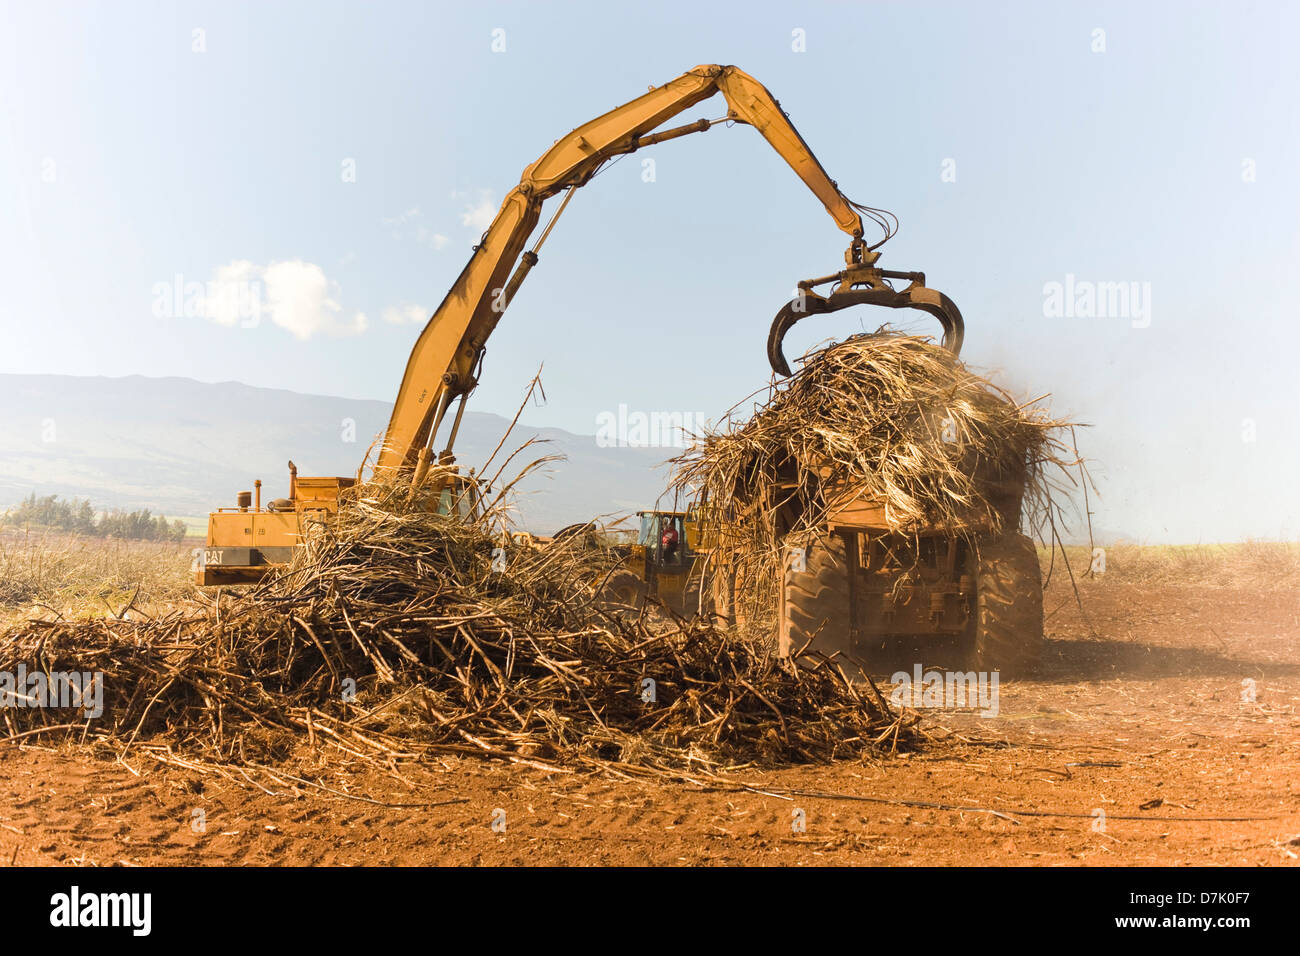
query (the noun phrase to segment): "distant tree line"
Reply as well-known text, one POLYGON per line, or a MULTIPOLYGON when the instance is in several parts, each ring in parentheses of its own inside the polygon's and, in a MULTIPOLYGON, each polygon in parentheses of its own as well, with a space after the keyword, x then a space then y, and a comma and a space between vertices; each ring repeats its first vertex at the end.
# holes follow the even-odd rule
POLYGON ((10 525, 40 527, 93 536, 144 540, 182 542, 186 534, 186 525, 180 520, 169 521, 162 515, 152 515, 148 509, 130 512, 120 509, 97 512, 88 500, 60 500, 57 495, 39 497, 33 492, 29 497, 0 516, 0 522, 10 525))

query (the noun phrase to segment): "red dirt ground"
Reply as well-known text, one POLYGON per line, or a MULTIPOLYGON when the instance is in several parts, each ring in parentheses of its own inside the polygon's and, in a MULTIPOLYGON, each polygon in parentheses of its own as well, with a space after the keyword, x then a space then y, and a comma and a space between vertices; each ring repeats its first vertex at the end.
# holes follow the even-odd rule
POLYGON ((1097 581, 1084 583, 1086 621, 1067 590, 1051 588, 1044 664, 1036 680, 1003 683, 997 718, 954 712, 924 712, 935 743, 912 756, 741 774, 734 789, 621 782, 454 758, 380 772, 308 753, 291 771, 341 795, 253 771, 228 777, 158 764, 144 754, 117 761, 80 745, 39 746, 31 741, 0 746, 0 860, 21 865, 424 864, 765 864, 1294 865, 1300 852, 1300 594, 1292 590, 1141 586, 1097 581), (762 794, 742 788, 816 791, 823 796, 762 794), (793 811, 804 810, 807 832, 792 832, 793 811), (497 808, 505 810, 505 833, 490 827, 497 808), (1254 680, 1255 701, 1242 699, 1245 679, 1254 680), (206 829, 195 833, 195 810, 204 811, 206 829))

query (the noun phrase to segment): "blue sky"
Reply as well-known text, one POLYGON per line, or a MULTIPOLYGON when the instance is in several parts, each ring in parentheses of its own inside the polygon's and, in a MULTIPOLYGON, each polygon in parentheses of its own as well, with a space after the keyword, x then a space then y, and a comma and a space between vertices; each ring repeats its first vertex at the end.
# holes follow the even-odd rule
MULTIPOLYGON (((965 358, 1025 397, 1051 391, 1054 410, 1094 425, 1079 438, 1103 490, 1097 523, 1154 542, 1300 535, 1300 508, 1290 480, 1300 469, 1295 307, 1300 251, 1300 67, 1291 47, 1300 31, 1300 8, 1288 3, 951 4, 181 3, 44 3, 0 4, 0 372, 175 375, 356 397, 392 399, 420 324, 389 320, 431 312, 464 264, 471 244, 524 167, 567 130, 701 63, 736 63, 768 86, 848 196, 896 212, 903 224, 881 264, 922 271, 961 306, 968 324, 965 358), (157 316, 158 284, 207 280, 233 269, 279 290, 275 319, 247 328, 197 316, 157 316), (1044 287, 1067 278, 1149 289, 1149 315, 1049 315, 1044 287)), ((613 165, 576 195, 490 345, 475 409, 510 414, 541 363, 549 402, 526 420, 590 434, 601 411, 629 408, 718 414, 767 381, 766 328, 797 280, 838 269, 845 242, 819 204, 751 128, 724 126, 654 148, 655 181, 643 181, 642 153, 613 165)), ((789 352, 899 316, 864 311, 808 321, 789 336, 789 352)), ((682 120, 722 115, 721 97, 684 114, 682 120)))

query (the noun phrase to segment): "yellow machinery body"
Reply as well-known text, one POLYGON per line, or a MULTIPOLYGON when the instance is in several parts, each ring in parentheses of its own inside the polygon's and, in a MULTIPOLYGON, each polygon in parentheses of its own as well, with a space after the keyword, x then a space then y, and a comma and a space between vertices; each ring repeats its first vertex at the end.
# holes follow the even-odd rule
POLYGON ((608 603, 622 607, 639 608, 648 601, 661 604, 688 618, 707 608, 700 601, 701 586, 707 575, 710 549, 703 533, 703 523, 698 511, 643 511, 638 513, 638 529, 633 544, 616 547, 622 559, 609 579, 603 595, 608 603), (671 547, 664 545, 664 533, 670 528, 676 531, 676 544, 671 547))
POLYGON ((210 514, 206 545, 199 559, 196 574, 197 583, 203 586, 255 583, 270 567, 286 564, 303 538, 304 532, 313 522, 325 523, 338 510, 340 493, 354 484, 356 479, 337 477, 299 477, 291 471, 291 497, 274 502, 274 510, 262 507, 259 488, 258 501, 247 503, 244 494, 240 498, 241 506, 229 509, 220 509, 210 514))

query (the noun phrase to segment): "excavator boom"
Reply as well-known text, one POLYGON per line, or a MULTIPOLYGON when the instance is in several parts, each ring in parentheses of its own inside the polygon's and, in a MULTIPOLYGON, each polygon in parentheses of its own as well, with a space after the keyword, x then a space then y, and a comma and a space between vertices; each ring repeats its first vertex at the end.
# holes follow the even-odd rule
POLYGON ((524 171, 519 184, 508 194, 470 260, 425 327, 411 353, 377 463, 377 470, 412 466, 431 439, 454 397, 466 395, 476 384, 474 373, 485 345, 520 282, 537 257, 523 249, 539 218, 543 202, 567 188, 584 185, 608 159, 650 144, 708 128, 708 120, 656 135, 652 132, 673 117, 721 91, 728 104, 727 120, 747 124, 756 128, 822 202, 840 229, 859 242, 864 227, 854 204, 843 195, 764 85, 734 66, 703 65, 583 125, 564 136, 524 171), (508 281, 519 257, 525 258, 514 281, 508 281))

